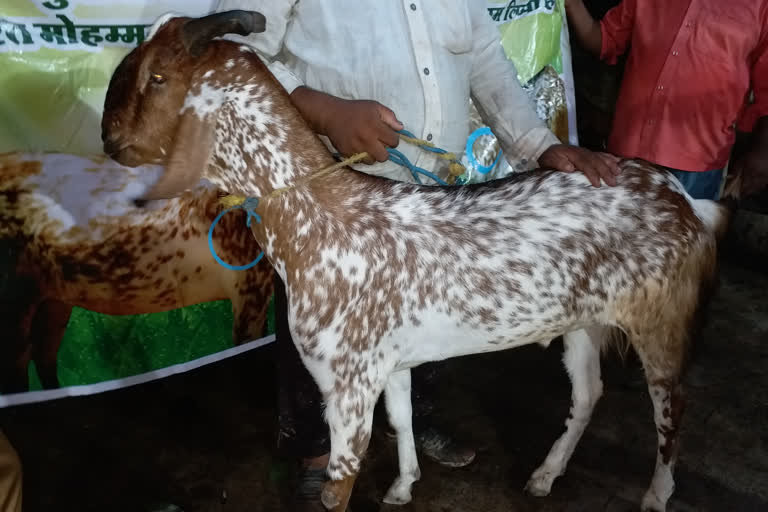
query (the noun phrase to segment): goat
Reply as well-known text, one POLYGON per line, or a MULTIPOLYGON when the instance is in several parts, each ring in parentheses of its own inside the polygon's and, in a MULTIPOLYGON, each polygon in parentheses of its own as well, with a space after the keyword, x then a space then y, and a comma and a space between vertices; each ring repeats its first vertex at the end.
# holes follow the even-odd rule
MULTIPOLYGON (((230 299, 234 313, 233 340, 240 343, 263 334, 273 283, 271 266, 265 261, 242 273, 219 267, 208 250, 207 230, 217 213, 220 192, 205 181, 180 198, 157 202, 141 209, 132 203, 160 174, 159 165, 133 169, 120 166, 105 157, 86 157, 57 153, 10 153, 0 155, 0 249, 5 248, 7 278, 0 281, 0 315, 8 338, 3 343, 2 392, 28 390, 28 362, 33 358, 44 388, 59 387, 56 358, 73 306, 111 315, 122 315, 160 312, 202 302, 230 299)), ((223 217, 214 233, 217 251, 232 264, 251 260, 262 251, 244 227, 244 216, 233 213, 223 217)))
POLYGON ((622 160, 618 187, 593 188, 583 175, 542 169, 479 185, 439 187, 404 184, 344 168, 322 173, 335 160, 293 106, 289 97, 251 48, 215 37, 264 31, 266 21, 260 13, 231 11, 194 19, 164 15, 153 24, 149 38, 125 57, 111 77, 102 120, 102 137, 113 158, 127 166, 148 161, 167 161, 165 172, 146 198, 172 197, 203 177, 232 194, 262 198, 255 210, 262 219, 250 227, 287 288, 289 327, 303 361, 324 395, 332 447, 322 502, 333 511, 344 511, 370 439, 374 406, 382 392, 398 440, 399 474, 384 498, 387 503, 408 503, 413 483, 420 477, 411 424, 410 369, 425 362, 537 343, 544 345, 564 333, 564 362, 572 383, 572 406, 565 430, 526 486, 530 493, 544 497, 564 470, 601 394, 600 351, 620 331, 639 355, 645 368, 658 434, 658 452, 654 476, 642 503, 643 510, 664 511, 674 487, 673 475, 683 403, 681 379, 691 341, 690 334, 716 268, 717 232, 725 227, 727 212, 714 202, 693 200, 670 173, 640 160, 622 160))

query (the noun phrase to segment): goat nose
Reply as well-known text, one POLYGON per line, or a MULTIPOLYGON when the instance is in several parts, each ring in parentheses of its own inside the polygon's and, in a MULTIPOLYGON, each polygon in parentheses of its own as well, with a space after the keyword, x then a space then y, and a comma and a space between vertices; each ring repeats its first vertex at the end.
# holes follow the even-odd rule
POLYGON ((104 151, 106 154, 111 156, 120 152, 121 146, 119 139, 109 138, 105 138, 103 145, 104 151))

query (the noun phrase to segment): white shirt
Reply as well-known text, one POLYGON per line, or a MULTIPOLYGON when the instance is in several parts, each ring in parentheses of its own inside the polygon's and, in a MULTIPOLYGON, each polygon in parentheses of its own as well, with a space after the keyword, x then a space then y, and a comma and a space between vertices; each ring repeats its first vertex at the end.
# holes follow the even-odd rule
MULTIPOLYGON (((490 126, 513 167, 522 160, 532 167, 544 149, 560 142, 536 115, 530 99, 520 86, 513 63, 505 57, 498 30, 493 24, 482 0, 220 0, 216 10, 244 9, 261 12, 266 18, 266 32, 247 36, 227 35, 228 39, 246 43, 254 47, 276 77, 289 92, 302 85, 342 98, 375 100, 393 110, 406 129, 448 151, 463 153, 469 132, 470 96, 486 124, 490 126)), ((446 164, 432 154, 401 141, 398 147, 414 164, 446 177, 446 164)), ((354 167, 361 171, 404 181, 413 181, 409 171, 390 161, 371 166, 360 164, 354 167)))

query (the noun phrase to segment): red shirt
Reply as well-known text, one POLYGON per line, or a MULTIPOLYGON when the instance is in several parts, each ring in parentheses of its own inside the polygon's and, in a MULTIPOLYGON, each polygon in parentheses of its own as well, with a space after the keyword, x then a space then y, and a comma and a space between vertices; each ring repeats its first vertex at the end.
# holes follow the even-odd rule
POLYGON ((744 131, 750 131, 758 118, 768 115, 768 0, 625 0, 609 11, 601 21, 602 41, 601 57, 612 63, 630 47, 607 150, 622 156, 643 158, 661 165, 689 171, 703 171, 724 168, 735 138, 735 123, 744 131), (748 105, 750 87, 754 93, 754 104, 748 105))

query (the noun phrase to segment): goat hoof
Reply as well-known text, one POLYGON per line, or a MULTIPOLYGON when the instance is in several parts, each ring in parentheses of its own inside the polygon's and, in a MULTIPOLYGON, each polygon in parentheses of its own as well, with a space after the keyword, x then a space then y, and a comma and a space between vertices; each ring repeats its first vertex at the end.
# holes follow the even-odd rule
POLYGON ((329 489, 326 485, 321 494, 321 501, 326 509, 331 510, 337 508, 341 503, 340 499, 333 490, 329 489))
POLYGON ((656 494, 649 491, 643 498, 641 508, 641 512, 666 512, 666 506, 656 494))
POLYGON ((550 493, 554 478, 550 472, 546 471, 537 471, 532 476, 527 483, 524 490, 531 495, 537 497, 547 497, 550 493))
POLYGON ((412 498, 411 493, 409 489, 403 489, 396 485, 393 485, 388 491, 383 500, 384 504, 395 505, 404 505, 411 502, 412 498))
POLYGON ((322 503, 325 507, 333 512, 345 512, 347 508, 356 477, 356 475, 350 475, 337 480, 331 480, 325 483, 320 497, 322 503))

